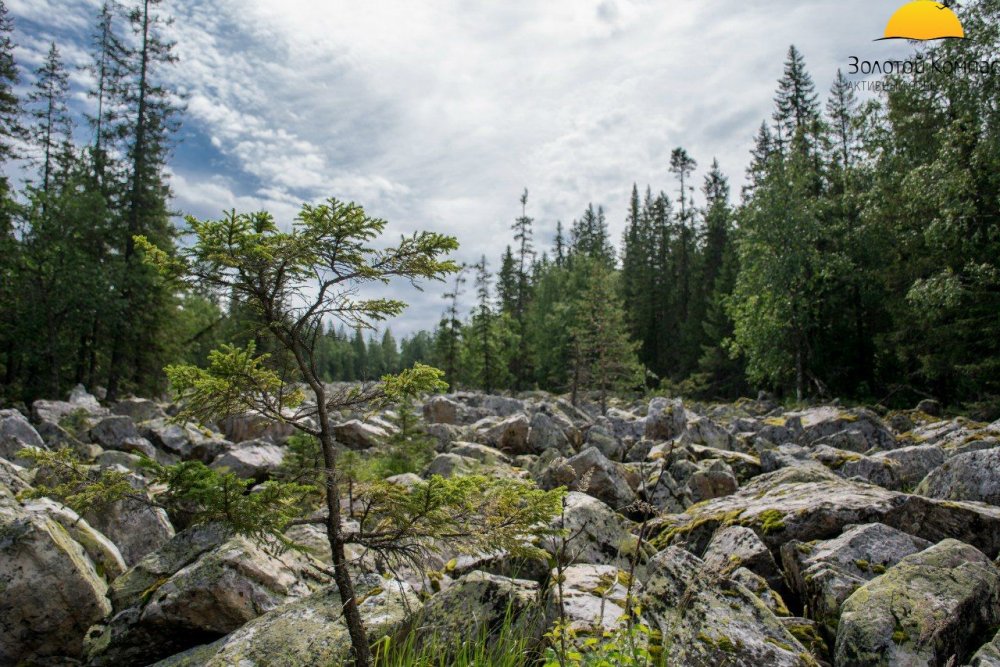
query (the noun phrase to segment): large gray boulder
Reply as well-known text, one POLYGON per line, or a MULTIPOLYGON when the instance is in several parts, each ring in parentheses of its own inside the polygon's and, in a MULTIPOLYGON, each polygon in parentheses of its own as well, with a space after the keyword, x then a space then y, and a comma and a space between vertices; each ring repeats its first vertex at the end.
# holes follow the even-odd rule
POLYGON ((12 461, 18 458, 18 452, 27 447, 41 449, 48 449, 44 440, 21 413, 12 409, 0 410, 0 458, 12 461))
POLYGON ((144 665, 229 633, 256 617, 290 601, 306 596, 322 582, 303 556, 291 551, 279 554, 238 536, 231 536, 219 525, 202 525, 184 531, 115 580, 110 591, 115 614, 106 624, 91 631, 88 637, 88 656, 92 665, 144 665))
POLYGON ((1000 667, 1000 631, 998 631, 993 640, 985 644, 977 651, 969 662, 969 667, 1000 667))
POLYGON ((464 407, 460 404, 444 396, 434 396, 427 401, 423 406, 423 413, 425 421, 429 424, 444 424, 455 425, 461 423, 461 416, 464 411, 464 407))
POLYGON ((644 437, 652 441, 670 440, 684 432, 687 422, 686 412, 680 400, 674 400, 658 397, 650 401, 645 419, 644 437))
POLYGON ((1000 506, 1000 448, 990 449, 970 452, 954 456, 927 475, 916 488, 916 493, 930 497, 952 500, 978 501, 1000 506))
POLYGON ((650 562, 639 601, 645 617, 662 633, 665 664, 698 667, 714 667, 724 664, 736 667, 784 666, 815 667, 816 661, 763 602, 741 584, 727 577, 707 572, 703 561, 683 549, 670 547, 658 553, 650 562))
POLYGON ((532 415, 528 439, 528 449, 534 452, 541 453, 549 449, 554 449, 565 455, 572 455, 573 449, 567 432, 575 429, 569 420, 540 411, 532 415))
POLYGON ((715 529, 725 525, 743 525, 752 528, 775 554, 781 545, 793 539, 804 541, 837 537, 847 525, 880 522, 915 536, 934 542, 950 537, 964 541, 995 557, 1000 551, 1000 509, 980 504, 937 500, 892 491, 868 484, 858 484, 841 478, 819 465, 787 468, 759 476, 742 487, 734 494, 689 507, 683 514, 666 516, 650 522, 659 544, 680 544, 696 553, 702 553, 715 529))
POLYGON ((111 612, 111 605, 106 596, 108 589, 107 583, 83 546, 76 542, 62 525, 44 511, 33 512, 20 507, 4 487, 0 487, 0 665, 44 664, 50 657, 79 658, 83 652, 83 641, 88 628, 111 612))
MULTIPOLYGON (((250 621, 222 639, 156 663, 157 667, 271 667, 310 667, 314 665, 347 665, 351 656, 351 642, 343 617, 343 604, 335 586, 329 586, 302 599, 279 607, 250 621)), ((420 608, 420 601, 407 584, 396 580, 385 580, 377 575, 362 575, 354 582, 362 622, 372 643, 397 633, 407 617, 420 608)))
POLYGON ((636 496, 629 482, 628 474, 623 465, 609 460, 594 447, 590 447, 567 459, 559 458, 552 462, 540 476, 540 484, 543 488, 550 489, 563 486, 586 493, 606 503, 618 511, 622 511, 634 501, 636 496))
POLYGON ((796 417, 800 421, 802 430, 798 437, 800 444, 824 444, 838 448, 862 452, 872 449, 893 449, 896 444, 895 438, 891 431, 874 412, 863 408, 846 410, 833 406, 825 406, 787 414, 785 418, 796 417))
POLYGON ((71 509, 48 498, 43 497, 27 501, 22 505, 25 511, 52 519, 65 529, 72 539, 82 547, 98 571, 107 581, 111 582, 126 571, 127 566, 117 546, 106 536, 71 509))
POLYGON ((710 571, 722 574, 729 573, 742 567, 764 578, 770 587, 777 589, 783 587, 782 574, 770 551, 753 530, 742 526, 730 526, 719 529, 713 536, 703 556, 704 564, 710 571))
POLYGON ((136 424, 156 419, 163 419, 166 415, 162 408, 156 403, 150 399, 132 397, 120 400, 111 406, 111 412, 116 415, 120 415, 130 417, 136 424))
MULTIPOLYGON (((546 625, 551 626, 563 617, 572 631, 583 636, 602 636, 604 632, 610 632, 623 625, 630 580, 628 572, 611 565, 575 564, 562 569, 562 581, 558 582, 559 572, 554 568, 550 574, 551 584, 547 593, 545 603, 546 625)), ((640 587, 636 584, 632 588, 633 603, 637 598, 640 587)))
POLYGON ((486 640, 493 647, 506 638, 514 638, 531 646, 539 644, 545 629, 543 608, 541 604, 539 585, 533 581, 511 578, 479 571, 473 571, 459 578, 441 592, 434 595, 409 619, 408 624, 415 646, 423 648, 438 659, 449 655, 450 651, 466 642, 486 640), (506 637, 501 637, 500 630, 509 616, 511 633, 506 637))
POLYGON ((843 604, 853 592, 869 581, 884 573, 904 558, 931 546, 930 542, 907 534, 883 524, 875 523, 850 528, 833 540, 808 542, 791 541, 781 546, 781 555, 787 582, 802 601, 809 616, 819 624, 827 640, 832 644, 843 604))
POLYGON ((266 440, 254 440, 240 443, 234 445, 220 455, 212 462, 210 467, 216 470, 225 470, 245 479, 252 479, 259 482, 267 480, 282 465, 285 449, 273 444, 266 440))
POLYGON ((948 539, 918 553, 905 557, 894 567, 855 591, 844 604, 837 633, 835 659, 837 665, 933 665, 962 664, 979 646, 988 632, 1000 625, 1000 571, 984 554, 969 545, 948 539))
POLYGON ((118 548, 127 566, 132 567, 148 554, 160 548, 174 537, 175 531, 167 514, 163 509, 152 505, 144 480, 132 474, 128 479, 135 490, 136 498, 127 498, 87 511, 84 516, 91 525, 109 538, 118 548))
POLYGON ((540 453, 529 447, 529 439, 530 423, 527 416, 523 414, 517 414, 508 417, 485 430, 481 436, 484 443, 501 450, 513 456, 524 454, 540 453))
POLYGON ((132 453, 141 454, 150 458, 155 458, 157 453, 152 444, 145 438, 141 436, 133 420, 127 416, 113 415, 101 419, 89 431, 90 439, 104 448, 132 453))
POLYGON ((337 442, 353 450, 360 450, 369 449, 385 442, 389 437, 389 433, 383 428, 354 419, 340 424, 334 425, 333 429, 337 442))
POLYGON ((860 477, 880 486, 896 490, 912 490, 930 472, 945 462, 944 450, 935 445, 915 445, 882 452, 878 452, 870 456, 846 461, 839 471, 846 477, 860 477))
POLYGON ((570 538, 563 548, 562 539, 556 537, 546 538, 542 547, 553 556, 564 555, 566 565, 574 563, 607 564, 627 568, 637 548, 637 538, 632 534, 633 524, 627 518, 615 512, 603 502, 586 494, 570 491, 565 497, 565 521, 558 517, 552 522, 554 527, 564 529, 570 538))
POLYGON ((96 398, 78 385, 70 394, 69 401, 37 400, 31 404, 32 421, 38 422, 47 421, 58 424, 68 418, 74 421, 78 418, 98 418, 110 414, 108 409, 101 406, 96 398))

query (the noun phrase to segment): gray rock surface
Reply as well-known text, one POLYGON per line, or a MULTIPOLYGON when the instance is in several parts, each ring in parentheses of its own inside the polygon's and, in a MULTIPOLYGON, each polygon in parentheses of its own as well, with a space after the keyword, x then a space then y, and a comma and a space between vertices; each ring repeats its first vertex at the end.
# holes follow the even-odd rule
POLYGON ((837 633, 835 659, 837 665, 932 665, 961 664, 978 648, 987 632, 1000 625, 1000 572, 986 556, 971 546, 952 540, 945 540, 925 550, 902 559, 898 564, 854 592, 844 604, 837 633))
POLYGON ((929 497, 952 500, 978 501, 1000 506, 1000 448, 990 449, 970 452, 954 456, 927 475, 916 488, 915 492, 929 497))

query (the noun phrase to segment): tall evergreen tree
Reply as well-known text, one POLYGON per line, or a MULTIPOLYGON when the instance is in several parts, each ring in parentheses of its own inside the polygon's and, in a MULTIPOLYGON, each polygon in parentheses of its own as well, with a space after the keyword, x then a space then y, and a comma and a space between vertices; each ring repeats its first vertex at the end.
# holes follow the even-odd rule
POLYGON ((160 342, 155 337, 172 308, 170 294, 136 258, 134 236, 142 235, 161 248, 171 247, 173 234, 167 204, 169 192, 164 173, 177 112, 172 91, 159 82, 161 70, 177 60, 172 52, 173 44, 162 38, 163 27, 170 21, 156 11, 162 0, 138 0, 138 5, 129 12, 129 20, 138 46, 129 55, 128 69, 130 80, 124 96, 127 107, 128 192, 126 196, 124 229, 120 237, 121 267, 118 311, 111 342, 107 395, 109 400, 115 400, 123 381, 131 382, 138 378, 156 377, 155 369, 162 365, 160 342))
POLYGON ((41 171, 41 190, 47 197, 50 193, 52 183, 60 156, 65 167, 66 153, 72 151, 68 147, 72 139, 72 123, 68 105, 69 84, 68 75, 62 64, 56 44, 52 42, 43 63, 37 71, 34 86, 27 99, 32 120, 31 135, 34 143, 40 151, 41 171))
MULTIPOLYGON (((4 2, 0 0, 0 165, 5 163, 16 156, 16 143, 24 137, 24 133, 21 104, 15 90, 20 78, 14 55, 14 46, 13 37, 14 25, 4 2)), ((0 178, 6 183, 6 174, 0 174, 0 178)))

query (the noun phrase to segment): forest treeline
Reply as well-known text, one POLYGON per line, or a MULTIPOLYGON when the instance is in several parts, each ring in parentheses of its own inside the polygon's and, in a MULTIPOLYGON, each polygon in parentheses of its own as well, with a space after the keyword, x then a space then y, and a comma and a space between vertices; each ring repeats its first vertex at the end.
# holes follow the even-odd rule
MULTIPOLYGON (((932 69, 885 77, 888 92, 868 101, 856 98, 854 85, 839 73, 830 91, 817 91, 802 54, 792 46, 777 84, 773 112, 759 127, 744 184, 736 193, 715 161, 698 180, 698 157, 679 147, 663 158, 663 183, 632 185, 623 236, 613 240, 604 208, 591 204, 569 225, 533 219, 527 189, 511 227, 511 243, 499 258, 484 257, 452 278, 439 326, 397 341, 390 332, 353 331, 333 321, 316 345, 328 380, 372 379, 422 361, 437 365, 453 387, 499 390, 611 391, 659 389, 700 398, 733 398, 763 387, 789 397, 843 397, 905 405, 929 395, 988 416, 996 414, 1000 400, 1000 83, 995 68, 932 69)), ((69 74, 54 43, 41 67, 27 72, 14 61, 15 29, 0 1, 0 276, 0 378, 7 401, 63 394, 74 383, 106 387, 109 395, 161 392, 167 363, 198 362, 222 342, 241 343, 255 314, 230 298, 222 304, 204 294, 166 286, 138 257, 132 238, 139 233, 169 253, 178 245, 165 172, 183 104, 163 73, 176 64, 158 0, 136 0, 127 7, 107 3, 93 22, 86 125, 74 128, 69 74), (30 180, 14 189, 7 167, 28 161, 30 180)), ((982 0, 960 10, 968 38, 921 48, 926 57, 944 61, 991 61, 1000 45, 1000 4, 982 0)), ((269 350, 267 331, 256 331, 257 350, 269 350)))

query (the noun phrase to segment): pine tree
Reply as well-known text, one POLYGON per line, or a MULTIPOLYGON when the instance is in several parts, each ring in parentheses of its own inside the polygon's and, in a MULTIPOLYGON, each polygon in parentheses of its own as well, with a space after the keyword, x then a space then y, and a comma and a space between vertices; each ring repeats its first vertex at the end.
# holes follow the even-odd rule
POLYGON ((818 98, 813 81, 807 70, 804 59, 793 44, 789 49, 784 66, 784 73, 778 83, 778 88, 775 98, 775 109, 773 117, 778 134, 778 144, 782 147, 793 140, 799 134, 811 132, 819 119, 819 109, 818 98))
POLYGON ((511 247, 508 245, 501 259, 501 267, 497 279, 497 292, 501 310, 508 314, 513 315, 516 308, 518 284, 518 279, 515 260, 511 247))
POLYGON ((554 245, 554 249, 555 263, 557 267, 561 267, 565 264, 566 246, 562 222, 557 220, 557 230, 554 245))
POLYGON ((161 34, 168 21, 155 11, 162 0, 138 0, 138 5, 129 12, 129 20, 137 42, 137 49, 129 54, 128 71, 131 79, 124 96, 128 117, 126 146, 128 157, 124 231, 120 238, 121 272, 117 318, 112 330, 107 395, 108 400, 115 400, 123 381, 155 376, 155 368, 161 363, 158 342, 151 338, 161 327, 172 308, 171 297, 136 259, 134 237, 142 234, 162 248, 171 247, 173 234, 167 207, 169 191, 164 179, 165 163, 170 149, 169 138, 175 127, 174 118, 178 110, 174 105, 172 91, 157 83, 161 69, 175 62, 172 43, 163 40, 161 34))
MULTIPOLYGON (((16 156, 15 143, 25 137, 22 121, 22 110, 20 101, 17 96, 15 90, 20 78, 14 55, 15 46, 12 38, 14 26, 4 2, 0 0, 0 165, 5 163, 16 156)), ((6 174, 0 176, 6 184, 6 174)))
POLYGON ((471 319, 468 336, 465 341, 468 360, 467 366, 471 383, 489 394, 506 383, 507 378, 501 329, 503 315, 494 312, 491 290, 491 279, 485 255, 474 267, 476 272, 475 283, 477 299, 477 305, 471 319))
POLYGON ((96 25, 91 38, 92 61, 88 69, 95 82, 94 86, 88 93, 95 103, 96 109, 94 115, 87 116, 94 133, 91 148, 94 176, 110 205, 113 197, 121 196, 119 184, 112 185, 110 172, 117 172, 120 168, 112 156, 120 147, 129 129, 124 115, 129 59, 129 52, 115 30, 114 21, 118 4, 111 2, 104 2, 98 15, 96 25))
POLYGON ((72 123, 68 105, 69 84, 68 75, 63 67, 56 44, 52 42, 43 65, 36 71, 36 80, 32 90, 27 99, 31 111, 30 115, 33 120, 31 134, 33 141, 41 153, 41 190, 47 197, 51 192, 52 182, 56 172, 60 155, 65 156, 67 144, 72 141, 72 123))
POLYGON ((400 362, 400 353, 395 339, 390 329, 386 328, 381 341, 381 355, 385 370, 384 372, 392 374, 400 372, 402 369, 400 362))
POLYGON ((636 356, 637 345, 630 340, 624 313, 616 290, 617 276, 598 259, 580 259, 578 263, 586 278, 586 288, 579 297, 571 330, 572 352, 573 395, 575 400, 579 389, 588 387, 596 390, 602 413, 606 412, 608 395, 616 390, 633 388, 641 383, 641 369, 636 356))
MULTIPOLYGON (((528 199, 528 190, 524 189, 519 201, 522 207, 522 212, 512 225, 517 246, 516 288, 512 314, 518 340, 526 339, 526 314, 531 296, 530 268, 534 260, 533 233, 533 219, 526 215, 526 207, 528 199)), ((530 374, 529 361, 524 344, 518 344, 511 359, 511 372, 513 376, 515 388, 520 389, 524 387, 530 374)))
POLYGON ((450 291, 443 294, 443 298, 448 302, 448 307, 439 325, 436 340, 436 347, 437 355, 445 374, 445 380, 453 391, 457 389, 457 385, 460 373, 460 359, 462 328, 459 303, 466 277, 467 266, 462 265, 455 274, 453 287, 450 291))

